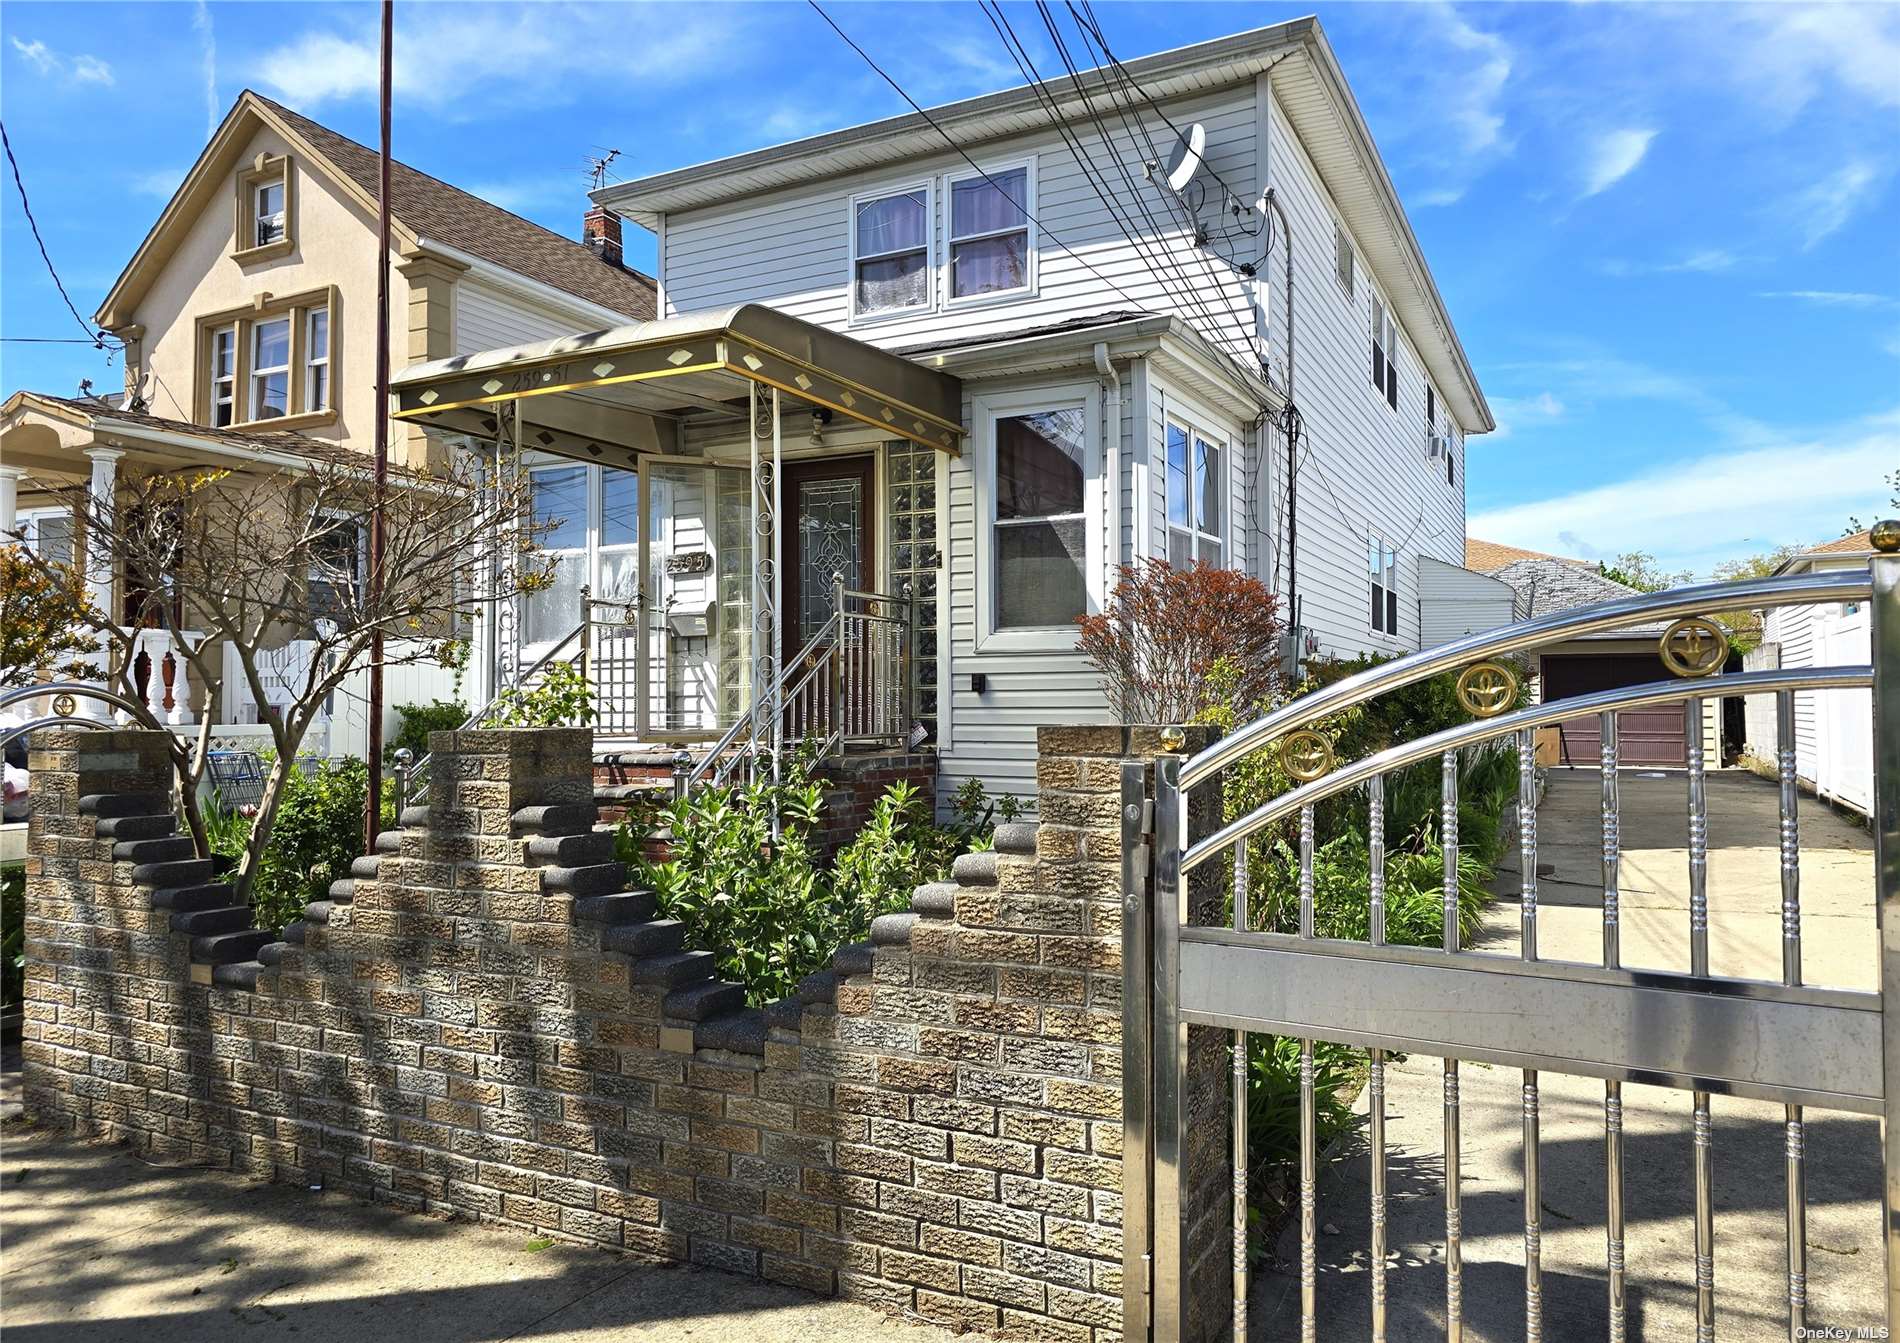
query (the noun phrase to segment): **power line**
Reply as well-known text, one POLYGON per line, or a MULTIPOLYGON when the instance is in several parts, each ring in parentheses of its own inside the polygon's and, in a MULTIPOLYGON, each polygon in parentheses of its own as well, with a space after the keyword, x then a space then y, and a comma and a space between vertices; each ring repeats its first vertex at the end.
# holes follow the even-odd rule
POLYGON ((100 342, 95 338, 91 339, 83 338, 40 338, 18 337, 0 337, 0 343, 68 344, 80 344, 100 348, 100 342))
POLYGON ((806 0, 809 5, 854 52, 916 111, 973 170, 1006 200, 1027 220, 1036 225, 1039 234, 1046 236, 1074 261, 1139 310, 1140 302, 1077 253, 1068 244, 1033 215, 1022 202, 1015 199, 1006 188, 981 167, 915 99, 833 20, 816 0, 806 0))
POLYGON ((19 167, 4 127, 4 123, 0 121, 0 141, 11 169, 23 210, 43 261, 65 305, 81 328, 89 334, 86 342, 101 350, 112 349, 104 333, 95 331, 79 312, 73 303, 51 260, 30 205, 19 167))

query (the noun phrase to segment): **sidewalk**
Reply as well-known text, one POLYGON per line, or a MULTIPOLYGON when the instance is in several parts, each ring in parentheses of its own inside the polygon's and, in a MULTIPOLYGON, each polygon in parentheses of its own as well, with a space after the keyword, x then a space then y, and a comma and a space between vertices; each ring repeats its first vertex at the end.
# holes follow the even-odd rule
MULTIPOLYGON (((532 1240, 523 1233, 407 1214, 293 1186, 256 1184, 221 1172, 148 1166, 126 1151, 26 1129, 14 1118, 0 1141, 0 1220, 6 1243, 0 1286, 6 1343, 193 1343, 230 1336, 301 1343, 357 1343, 370 1338, 412 1343, 477 1343, 514 1338, 556 1343, 622 1338, 662 1343, 839 1343, 940 1343, 953 1337, 939 1328, 893 1319, 866 1307, 708 1270, 659 1266, 602 1250, 532 1240)), ((17 1096, 17 1073, 8 1074, 9 1092, 17 1096)))

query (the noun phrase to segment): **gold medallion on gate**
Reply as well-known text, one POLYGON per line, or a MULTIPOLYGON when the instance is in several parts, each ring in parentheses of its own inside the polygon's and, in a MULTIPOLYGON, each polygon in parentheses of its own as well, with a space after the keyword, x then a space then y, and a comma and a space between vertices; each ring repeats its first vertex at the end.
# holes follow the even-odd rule
POLYGON ((1475 717, 1488 718, 1503 713, 1514 704, 1518 689, 1518 678, 1510 668, 1502 663, 1487 661, 1472 665, 1461 674, 1456 683, 1456 694, 1462 706, 1475 717))
POLYGON ((1325 737, 1314 731, 1303 730, 1290 734, 1281 744, 1279 752, 1282 767, 1289 776, 1299 782, 1311 782, 1332 771, 1335 762, 1332 747, 1325 737))
POLYGON ((1672 624, 1659 639, 1660 658, 1668 670, 1679 677, 1698 678, 1713 675, 1722 669, 1729 654, 1729 640, 1725 631, 1713 621, 1702 617, 1687 617, 1672 624))
POLYGON ((74 695, 62 693, 52 697, 51 704, 54 715, 60 717, 71 717, 75 715, 77 704, 74 695))

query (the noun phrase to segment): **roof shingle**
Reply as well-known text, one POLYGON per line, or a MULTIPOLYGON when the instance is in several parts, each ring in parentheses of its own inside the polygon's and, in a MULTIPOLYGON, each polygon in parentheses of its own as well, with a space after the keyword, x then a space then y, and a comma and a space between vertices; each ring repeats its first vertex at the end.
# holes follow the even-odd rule
POLYGON ((1511 563, 1522 560, 1557 560, 1567 564, 1590 567, 1589 562, 1559 556, 1555 556, 1467 536, 1465 543, 1464 567, 1479 573, 1492 573, 1511 563))
MULTIPOLYGON (((655 316, 655 284, 638 271, 606 263, 586 245, 566 238, 414 168, 391 161, 391 211, 412 231, 638 321, 655 316)), ((362 189, 373 195, 377 192, 379 153, 252 91, 250 95, 285 121, 362 189)))

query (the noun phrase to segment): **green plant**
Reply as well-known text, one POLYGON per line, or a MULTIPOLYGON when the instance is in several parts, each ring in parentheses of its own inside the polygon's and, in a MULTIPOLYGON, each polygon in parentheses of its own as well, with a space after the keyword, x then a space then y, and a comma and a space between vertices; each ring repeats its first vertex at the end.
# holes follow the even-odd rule
POLYGON ((385 748, 385 759, 393 760, 398 749, 409 749, 417 760, 429 752, 428 738, 431 731, 453 731, 460 728, 470 715, 467 706, 454 701, 436 700, 426 705, 412 704, 396 705, 395 710, 401 720, 400 727, 385 748))
POLYGON ((24 971, 25 869, 23 864, 13 863, 0 868, 0 1007, 15 1008, 22 1002, 24 971))
POLYGON ((591 689, 586 679, 573 663, 553 662, 545 668, 541 680, 529 688, 513 687, 498 697, 485 719, 485 725, 492 727, 582 726, 591 724, 593 717, 591 689))
POLYGON ((892 784, 874 806, 862 831, 834 858, 834 891, 852 925, 866 928, 877 915, 907 908, 916 887, 947 878, 953 859, 968 846, 968 836, 959 829, 939 827, 932 823, 928 802, 914 785, 902 781, 892 784))
POLYGON ((299 917, 306 903, 324 898, 332 880, 347 875, 354 859, 361 853, 364 804, 367 791, 367 765, 360 760, 345 760, 292 768, 286 783, 271 836, 262 854, 251 893, 255 921, 258 927, 278 929, 299 917))
MULTIPOLYGON (((1275 1176, 1299 1159, 1300 1079, 1301 1042, 1295 1038, 1253 1034, 1247 1036, 1248 1092, 1249 1257, 1257 1261, 1271 1256, 1270 1228, 1258 1216, 1272 1202, 1269 1188, 1275 1176)), ((1365 1068, 1360 1054, 1347 1046, 1318 1040, 1314 1045, 1314 1096, 1318 1148, 1324 1148, 1354 1123, 1350 1098, 1365 1068)))

